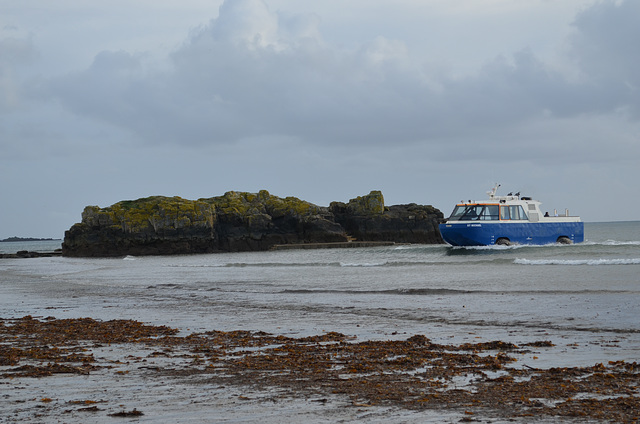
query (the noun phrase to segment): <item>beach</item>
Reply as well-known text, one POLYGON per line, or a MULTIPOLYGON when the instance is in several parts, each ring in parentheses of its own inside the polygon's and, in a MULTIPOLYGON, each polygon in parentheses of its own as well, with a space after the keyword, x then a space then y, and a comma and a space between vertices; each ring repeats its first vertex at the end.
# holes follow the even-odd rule
POLYGON ((12 390, 4 395, 3 417, 7 422, 52 421, 108 421, 110 417, 135 417, 137 421, 188 422, 237 421, 281 420, 288 414, 292 421, 386 420, 419 421, 439 420, 477 421, 476 416, 496 422, 502 420, 575 418, 635 422, 640 405, 637 389, 639 365, 622 361, 588 367, 536 368, 530 365, 510 366, 521 358, 555 346, 551 341, 539 341, 520 346, 499 341, 446 345, 435 344, 423 336, 413 336, 405 340, 360 342, 337 332, 296 339, 259 332, 210 332, 179 337, 177 329, 150 326, 130 320, 97 321, 90 319, 37 319, 30 317, 3 321, 1 326, 4 351, 2 379, 8 380, 12 390))
POLYGON ((300 250, 208 255, 98 259, 57 257, 4 259, 0 262, 0 312, 4 358, 1 368, 3 392, 0 413, 4 422, 112 422, 120 416, 138 422, 284 422, 634 422, 639 415, 636 359, 640 350, 639 295, 640 237, 637 223, 587 224, 585 244, 571 246, 511 247, 471 249, 416 245, 309 251, 300 250))

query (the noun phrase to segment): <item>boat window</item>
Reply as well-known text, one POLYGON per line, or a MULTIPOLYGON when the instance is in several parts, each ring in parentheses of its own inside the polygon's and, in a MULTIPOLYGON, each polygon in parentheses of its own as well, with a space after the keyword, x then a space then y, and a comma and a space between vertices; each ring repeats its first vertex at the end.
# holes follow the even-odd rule
POLYGON ((499 220, 499 205, 457 205, 449 218, 450 221, 461 220, 499 220))
POLYGON ((503 220, 509 220, 510 218, 510 213, 509 206, 501 206, 500 209, 500 219, 503 220))
POLYGON ((454 209, 451 215, 448 220, 460 220, 463 215, 464 215, 466 210, 467 210, 468 206, 462 205, 457 205, 454 209))
POLYGON ((481 208, 483 209, 482 210, 480 216, 481 221, 482 220, 498 220, 499 218, 499 206, 497 205, 486 205, 481 208))
POLYGON ((459 220, 478 220, 480 205, 467 205, 465 206, 459 206, 458 214, 457 215, 459 220))
POLYGON ((510 216, 512 220, 524 220, 528 219, 526 214, 525 213, 523 208, 519 205, 515 205, 513 206, 509 206, 510 212, 510 216))

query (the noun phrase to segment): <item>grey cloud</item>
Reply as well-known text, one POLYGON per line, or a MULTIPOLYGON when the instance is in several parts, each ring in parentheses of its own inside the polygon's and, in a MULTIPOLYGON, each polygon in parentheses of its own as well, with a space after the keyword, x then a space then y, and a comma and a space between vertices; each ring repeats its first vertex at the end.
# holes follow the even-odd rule
POLYGON ((245 0, 241 1, 226 1, 220 7, 219 12, 219 16, 209 28, 210 32, 214 39, 236 43, 244 42, 248 44, 255 44, 259 46, 271 46, 278 42, 278 23, 277 16, 269 11, 269 9, 263 0, 245 0))
POLYGON ((37 58, 37 51, 30 38, 7 37, 0 39, 0 113, 4 112, 8 112, 21 106, 23 94, 22 93, 23 69, 37 58))
POLYGON ((637 43, 640 38, 640 2, 627 0, 621 2, 607 1, 599 3, 579 14, 573 24, 577 31, 572 38, 572 54, 580 65, 580 69, 596 84, 601 88, 602 99, 607 99, 607 107, 628 107, 636 119, 640 117, 640 59, 637 43), (609 93, 608 98, 604 93, 609 93))
POLYGON ((6 38, 0 39, 0 62, 0 69, 21 65, 31 62, 37 54, 31 38, 22 38, 8 37, 6 38))
POLYGON ((588 104, 586 97, 591 90, 586 86, 569 82, 562 75, 546 66, 536 58, 532 51, 526 49, 514 54, 511 61, 504 57, 499 57, 488 64, 476 75, 460 80, 446 81, 442 103, 451 108, 446 112, 448 116, 464 117, 465 125, 484 127, 509 126, 520 121, 552 115, 561 117, 583 113, 588 104))
POLYGON ((640 87, 640 56, 638 50, 637 42, 640 38, 640 3, 632 0, 627 0, 620 2, 608 1, 599 3, 581 13, 575 18, 574 26, 577 31, 572 40, 576 58, 581 62, 583 70, 590 75, 601 78, 612 78, 628 81, 640 87))
POLYGON ((572 81, 543 62, 529 48, 491 61, 478 74, 462 78, 427 74, 402 42, 380 37, 354 51, 330 47, 321 39, 316 16, 287 17, 271 12, 262 0, 223 2, 218 18, 193 33, 189 40, 171 55, 169 69, 162 71, 148 67, 143 57, 123 52, 101 52, 89 69, 52 82, 53 91, 67 106, 75 111, 129 130, 148 141, 187 144, 222 143, 262 135, 291 137, 312 142, 362 144, 382 143, 398 145, 429 140, 448 140, 453 143, 479 134, 502 141, 500 134, 532 120, 564 119, 591 113, 608 113, 638 101, 633 86, 637 83, 636 60, 623 55, 598 52, 613 50, 617 43, 632 45, 621 38, 608 37, 603 26, 622 19, 622 27, 637 32, 628 22, 639 19, 627 17, 638 7, 628 2, 599 4, 577 16, 573 50, 586 74, 599 76, 598 80, 572 81), (610 63, 600 70, 598 66, 600 56, 608 58, 610 63), (621 84, 620 75, 624 75, 631 87, 621 84), (591 40, 600 40, 593 48, 591 40))

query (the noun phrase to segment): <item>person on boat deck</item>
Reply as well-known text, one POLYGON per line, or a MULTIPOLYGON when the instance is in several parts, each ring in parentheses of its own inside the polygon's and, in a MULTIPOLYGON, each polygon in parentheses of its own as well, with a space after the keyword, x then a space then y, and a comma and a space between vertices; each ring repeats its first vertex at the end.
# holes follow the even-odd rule
POLYGON ((546 213, 545 211, 544 217, 549 217, 550 216, 548 210, 546 213))

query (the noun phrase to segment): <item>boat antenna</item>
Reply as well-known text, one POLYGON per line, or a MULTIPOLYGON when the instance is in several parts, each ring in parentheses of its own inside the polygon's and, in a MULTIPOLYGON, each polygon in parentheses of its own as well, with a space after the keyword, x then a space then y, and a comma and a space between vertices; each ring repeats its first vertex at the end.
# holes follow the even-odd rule
POLYGON ((497 190, 501 185, 497 183, 496 183, 494 187, 489 191, 487 191, 487 195, 488 194, 490 199, 494 199, 497 190))

